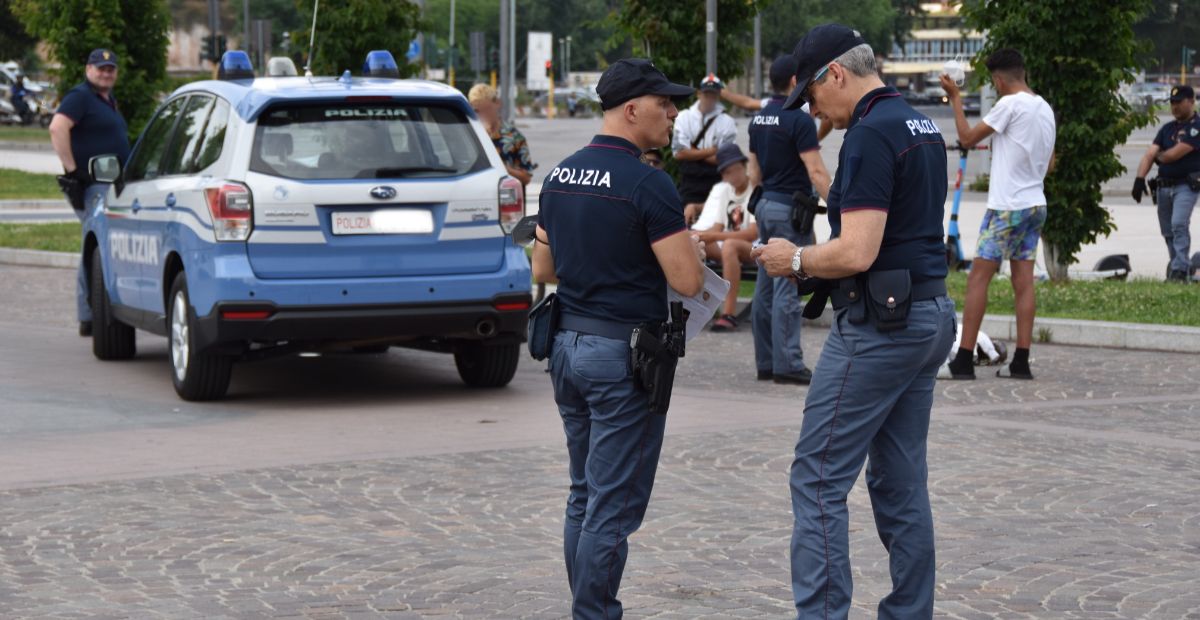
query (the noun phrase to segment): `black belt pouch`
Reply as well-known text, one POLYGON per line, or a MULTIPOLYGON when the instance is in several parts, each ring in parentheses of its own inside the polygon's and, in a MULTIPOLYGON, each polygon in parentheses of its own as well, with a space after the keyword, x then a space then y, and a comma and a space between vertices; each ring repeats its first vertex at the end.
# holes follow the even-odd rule
POLYGON ((1187 175, 1187 183, 1189 187, 1192 191, 1200 191, 1200 172, 1192 172, 1187 175))
POLYGON ((910 272, 906 269, 866 272, 865 277, 867 284, 867 308, 878 331, 887 332, 905 329, 907 322, 912 303, 912 285, 910 272))
MULTIPOLYGON (((847 319, 849 323, 856 325, 864 324, 867 319, 867 304, 862 289, 860 277, 842 278, 837 282, 839 297, 846 302, 847 319)), ((835 299, 835 307, 838 302, 835 299)))
POLYGON ((540 361, 544 360, 550 355, 554 337, 558 327, 559 317, 559 304, 555 294, 551 292, 530 309, 528 320, 527 331, 528 350, 533 359, 540 361))

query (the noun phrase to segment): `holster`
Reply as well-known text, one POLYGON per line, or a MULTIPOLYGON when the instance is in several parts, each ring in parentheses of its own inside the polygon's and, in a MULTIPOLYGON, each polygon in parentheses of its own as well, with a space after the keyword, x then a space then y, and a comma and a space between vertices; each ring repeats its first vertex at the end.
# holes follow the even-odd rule
POLYGON ((807 237, 812 234, 815 217, 818 213, 823 213, 827 210, 822 208, 816 198, 809 193, 802 191, 796 191, 792 197, 791 223, 794 229, 803 237, 807 237))
POLYGON ((835 309, 846 309, 848 322, 855 325, 862 324, 869 320, 881 333, 905 329, 913 300, 911 276, 907 269, 864 273, 837 281, 830 294, 835 309))
POLYGON ((756 215, 756 209, 763 195, 764 190, 761 185, 755 187, 752 191, 747 203, 747 211, 752 215, 756 215))
POLYGON ((84 193, 85 187, 83 182, 75 176, 64 174, 56 177, 59 186, 73 209, 77 211, 82 211, 85 209, 84 198, 84 193))
POLYGON ((532 358, 539 361, 544 360, 551 355, 555 334, 558 328, 560 310, 556 294, 550 293, 530 309, 528 318, 527 331, 527 344, 529 352, 532 358))
POLYGON ((1187 175, 1187 184, 1192 191, 1200 191, 1200 172, 1192 172, 1187 175))
POLYGON ((686 323, 680 302, 673 302, 671 308, 672 322, 655 325, 645 323, 634 329, 631 336, 631 366, 635 386, 648 394, 650 413, 665 415, 669 408, 675 374, 679 359, 685 355, 685 333, 686 323))
POLYGON ((1157 176, 1149 179, 1147 183, 1148 190, 1153 204, 1157 205, 1157 193, 1160 186, 1159 178, 1157 176))

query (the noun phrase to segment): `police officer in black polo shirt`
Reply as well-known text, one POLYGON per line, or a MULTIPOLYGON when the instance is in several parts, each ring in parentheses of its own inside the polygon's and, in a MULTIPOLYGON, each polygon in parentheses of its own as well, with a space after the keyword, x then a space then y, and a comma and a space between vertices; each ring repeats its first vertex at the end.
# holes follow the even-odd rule
POLYGON ((1188 282, 1192 268, 1190 256, 1190 219, 1200 191, 1200 118, 1195 109, 1195 95, 1192 86, 1182 85, 1172 88, 1169 99, 1174 120, 1164 125, 1159 131, 1140 163, 1133 191, 1133 198, 1139 203, 1147 189, 1145 177, 1156 162, 1159 166, 1158 176, 1157 205, 1160 231, 1169 249, 1168 281, 1188 282))
MULTIPOLYGON (((827 198, 831 178, 820 156, 817 126, 804 110, 787 110, 783 107, 795 73, 796 61, 790 53, 774 60, 769 74, 774 92, 767 105, 752 118, 749 126, 750 158, 749 168, 752 179, 758 179, 764 191, 755 212, 762 242, 774 237, 786 239, 798 245, 813 244, 812 232, 802 233, 793 226, 792 215, 795 194, 827 198)), ((812 373, 804 362, 800 339, 801 323, 801 305, 796 286, 787 278, 770 276, 760 267, 752 307, 753 331, 758 380, 772 379, 777 383, 809 384, 812 373)))
POLYGON ((807 100, 812 114, 846 130, 828 203, 833 238, 825 243, 800 247, 778 238, 755 252, 770 275, 791 275, 805 285, 813 277, 827 280, 836 318, 814 373, 791 471, 794 528, 792 540, 792 586, 799 618, 846 618, 851 604, 851 571, 849 562, 847 496, 868 456, 867 482, 879 535, 891 557, 892 592, 879 604, 878 617, 910 620, 932 617, 935 576, 933 524, 927 489, 926 442, 936 374, 953 342, 955 328, 954 303, 946 296, 943 219, 947 173, 945 145, 937 124, 911 108, 894 88, 886 87, 877 76, 873 52, 856 31, 832 23, 812 29, 797 46, 796 85, 784 107, 793 109, 807 100))
POLYGON ((553 385, 567 440, 571 486, 566 511, 564 550, 575 618, 621 618, 622 610, 617 594, 627 553, 627 537, 639 527, 649 500, 663 438, 665 416, 650 413, 647 393, 636 387, 631 371, 630 336, 636 325, 667 320, 667 285, 688 296, 697 294, 703 286, 702 247, 688 235, 681 200, 668 174, 639 161, 642 152, 670 144, 672 121, 678 113, 673 99, 689 96, 693 89, 672 83, 646 59, 624 59, 609 66, 596 86, 604 113, 602 129, 592 142, 557 165, 543 182, 533 255, 533 273, 536 281, 558 281, 557 296, 561 310, 550 356, 553 385))
MULTIPOLYGON (((52 144, 63 166, 64 174, 59 177, 59 183, 81 222, 92 212, 97 200, 108 190, 108 184, 94 182, 88 171, 88 163, 92 156, 115 153, 123 166, 130 151, 126 123, 118 108, 113 92, 118 73, 117 56, 109 49, 95 49, 89 56, 85 70, 85 81, 66 93, 49 126, 52 144)), ((81 260, 77 278, 77 314, 80 325, 80 334, 86 336, 91 334, 91 312, 88 303, 88 286, 84 262, 81 260)))

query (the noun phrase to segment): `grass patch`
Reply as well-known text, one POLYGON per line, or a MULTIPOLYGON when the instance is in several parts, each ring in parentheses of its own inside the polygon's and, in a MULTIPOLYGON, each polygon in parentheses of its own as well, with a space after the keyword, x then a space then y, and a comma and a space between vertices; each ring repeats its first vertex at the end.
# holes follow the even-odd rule
POLYGON ((23 199, 45 199, 64 198, 62 193, 53 174, 46 174, 30 173, 18 170, 0 168, 0 200, 23 199))
POLYGON ((76 222, 57 222, 40 224, 0 223, 0 247, 79 253, 81 249, 80 223, 76 222))
POLYGON ((39 142, 50 143, 50 138, 48 130, 40 127, 22 127, 0 126, 0 142, 6 141, 11 142, 39 142))
MULTIPOLYGON (((1127 281, 1104 280, 1100 281, 1071 281, 1064 283, 1040 282, 1036 284, 1037 317, 1188 326, 1200 327, 1200 285, 1189 285, 1170 283, 1152 279, 1135 279, 1127 281)), ((987 313, 995 315, 1014 315, 1013 291, 1009 280, 996 278, 989 288, 987 313)), ((951 273, 947 279, 948 292, 955 301, 957 310, 961 312, 965 302, 966 273, 951 273)), ((754 281, 742 281, 738 296, 745 298, 753 297, 754 281)))
MULTIPOLYGON (((1200 326, 1200 286, 1164 282, 1156 279, 1134 279, 1129 281, 1107 280, 1096 281, 1036 282, 1037 317, 1041 317, 1189 326, 1200 326)), ((1014 315, 1012 284, 1006 279, 995 279, 989 288, 987 313, 1005 315, 1014 315)), ((947 278, 947 287, 960 312, 964 303, 966 287, 966 273, 954 273, 947 278)))

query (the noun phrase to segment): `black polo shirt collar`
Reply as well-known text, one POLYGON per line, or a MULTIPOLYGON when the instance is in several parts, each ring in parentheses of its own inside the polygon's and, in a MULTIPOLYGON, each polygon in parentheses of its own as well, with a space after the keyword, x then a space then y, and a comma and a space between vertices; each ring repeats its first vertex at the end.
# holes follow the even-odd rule
POLYGON ((603 134, 597 134, 592 140, 587 148, 594 148, 609 149, 623 151, 636 158, 640 158, 642 151, 636 145, 626 139, 615 136, 603 134))
POLYGON ((895 97, 900 97, 901 95, 897 90, 891 87, 885 86, 873 90, 869 92, 860 100, 856 106, 852 117, 847 129, 852 127, 860 120, 866 117, 872 110, 876 104, 880 101, 895 97))

